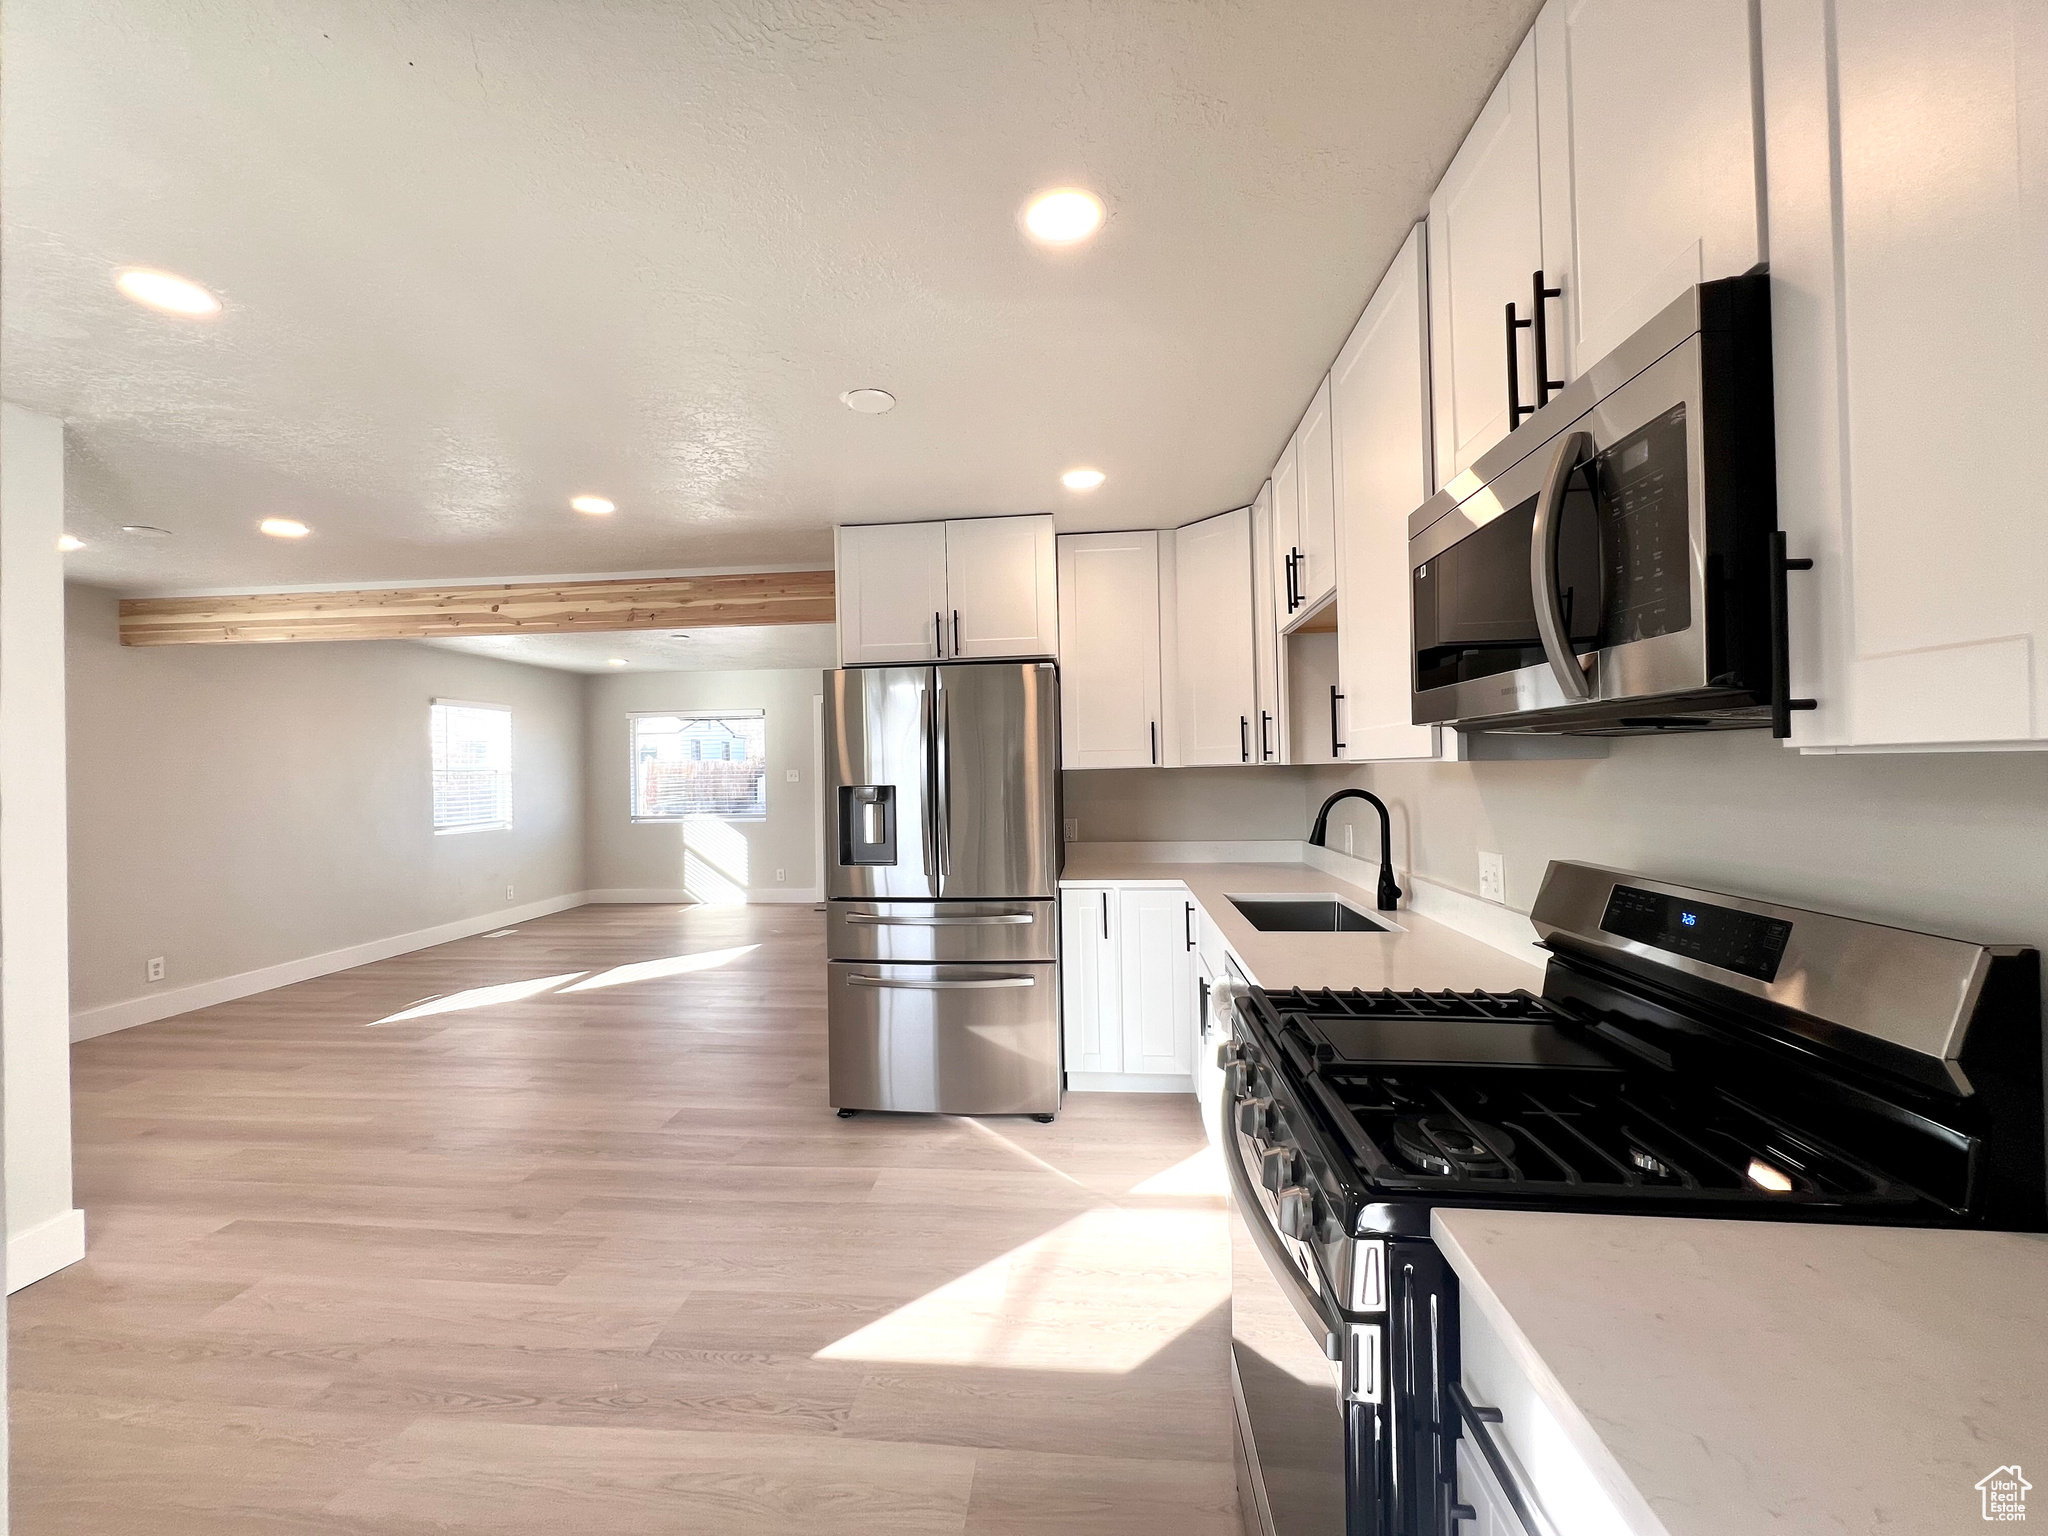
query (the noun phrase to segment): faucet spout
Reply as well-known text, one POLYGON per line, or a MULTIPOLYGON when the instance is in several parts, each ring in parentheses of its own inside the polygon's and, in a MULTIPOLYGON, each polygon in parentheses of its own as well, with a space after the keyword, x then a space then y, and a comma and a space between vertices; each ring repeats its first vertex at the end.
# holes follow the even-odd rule
POLYGON ((1394 911, 1403 892, 1393 877, 1391 854, 1391 822, 1388 808, 1380 798, 1368 791, 1356 788, 1347 788, 1333 793, 1323 804, 1316 817, 1308 839, 1311 846, 1326 846, 1327 824, 1331 809, 1343 800, 1354 798, 1366 801, 1378 811, 1380 824, 1380 847, 1376 905, 1380 911, 1394 911))

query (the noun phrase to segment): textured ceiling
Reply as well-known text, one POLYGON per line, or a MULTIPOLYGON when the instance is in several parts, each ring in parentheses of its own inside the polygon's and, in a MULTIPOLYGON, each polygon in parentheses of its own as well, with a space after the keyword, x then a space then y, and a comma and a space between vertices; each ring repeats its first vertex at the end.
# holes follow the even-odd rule
POLYGON ((1063 528, 1169 525, 1247 501, 1530 19, 1538 0, 1057 0, 620 3, 529 0, 7 0, 1 389, 68 422, 75 575, 124 590, 619 570, 826 559, 837 521, 1056 509, 1063 528), (1102 193, 1111 218, 1089 246, 1053 256, 1020 238, 1016 214, 1030 192, 1071 182, 1102 193), (215 289, 227 309, 207 324, 164 319, 118 297, 111 275, 128 263, 172 269, 215 289), (836 396, 872 384, 900 397, 892 415, 855 416, 836 396), (1057 472, 1081 462, 1110 474, 1091 498, 1060 491, 1057 472), (253 532, 271 514, 310 522, 315 536, 289 545, 253 532), (609 521, 578 517, 565 500, 588 489, 619 502, 609 521), (144 542, 114 531, 122 521, 163 525, 176 537, 144 542))
POLYGON ((826 669, 836 666, 836 636, 832 625, 785 625, 703 629, 674 634, 658 631, 539 635, 454 637, 417 643, 556 669, 596 674, 613 672, 610 658, 624 659, 632 671, 714 671, 764 669, 826 669))

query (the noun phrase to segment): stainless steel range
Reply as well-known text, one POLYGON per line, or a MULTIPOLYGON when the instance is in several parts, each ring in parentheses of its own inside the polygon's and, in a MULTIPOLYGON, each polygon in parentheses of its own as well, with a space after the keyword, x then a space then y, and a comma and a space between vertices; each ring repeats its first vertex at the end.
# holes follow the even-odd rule
POLYGON ((1431 1209, 1451 1205, 2048 1230, 2048 1143, 2044 1143, 2039 957, 1559 862, 1551 866, 1531 917, 1551 952, 1542 994, 1249 991, 1224 1046, 1223 1141, 1233 1186, 1233 1374, 1244 1524, 1260 1536, 1445 1536, 1473 1517, 1458 1482, 1457 1442, 1481 1412, 1458 1401, 1457 1285, 1429 1237, 1431 1209))

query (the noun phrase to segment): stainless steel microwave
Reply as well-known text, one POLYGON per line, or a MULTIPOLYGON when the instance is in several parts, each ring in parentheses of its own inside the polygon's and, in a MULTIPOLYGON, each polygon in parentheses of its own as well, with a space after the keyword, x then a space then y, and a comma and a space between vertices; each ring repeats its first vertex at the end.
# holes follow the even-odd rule
POLYGON ((1755 274, 1695 286, 1548 403, 1410 517, 1413 721, 1472 730, 1612 735, 1766 726, 1784 692, 1783 561, 1777 551, 1768 278, 1755 274))

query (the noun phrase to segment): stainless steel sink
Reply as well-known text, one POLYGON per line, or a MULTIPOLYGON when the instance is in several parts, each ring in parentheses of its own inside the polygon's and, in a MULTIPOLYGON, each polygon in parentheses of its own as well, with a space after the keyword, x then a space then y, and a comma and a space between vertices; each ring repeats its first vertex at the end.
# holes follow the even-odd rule
POLYGON ((1334 895, 1284 895, 1232 896, 1227 898, 1257 931, 1267 932, 1389 932, 1389 925, 1368 915, 1365 911, 1334 895))

